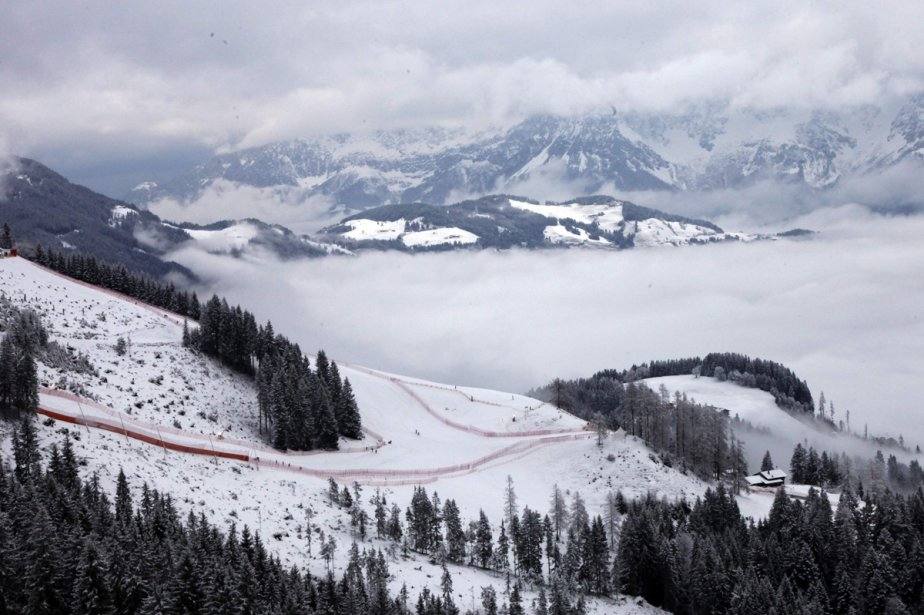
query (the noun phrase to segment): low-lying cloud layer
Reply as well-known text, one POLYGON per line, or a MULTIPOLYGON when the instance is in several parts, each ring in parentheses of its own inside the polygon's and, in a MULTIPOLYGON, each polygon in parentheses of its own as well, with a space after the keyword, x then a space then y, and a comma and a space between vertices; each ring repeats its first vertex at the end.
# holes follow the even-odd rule
POLYGON ((814 212, 805 222, 825 230, 816 240, 721 245, 699 248, 639 250, 617 253, 580 250, 556 252, 482 252, 424 255, 378 254, 290 263, 235 261, 186 250, 175 258, 215 279, 214 289, 249 307, 309 348, 325 347, 335 358, 444 381, 523 392, 556 376, 573 377, 656 358, 690 356, 717 350, 735 350, 784 362, 806 378, 816 395, 823 390, 842 412, 850 409, 855 427, 868 420, 871 430, 906 433, 924 443, 924 414, 920 413, 920 390, 924 376, 924 217, 882 217, 856 205, 814 212))
POLYGON ((148 209, 165 220, 203 224, 208 224, 224 219, 256 218, 264 222, 284 225, 298 233, 310 233, 336 222, 347 215, 342 208, 335 208, 330 198, 320 195, 306 195, 306 191, 296 187, 281 186, 272 188, 260 188, 219 180, 206 188, 200 196, 190 203, 180 203, 173 199, 165 198, 149 204, 148 209))

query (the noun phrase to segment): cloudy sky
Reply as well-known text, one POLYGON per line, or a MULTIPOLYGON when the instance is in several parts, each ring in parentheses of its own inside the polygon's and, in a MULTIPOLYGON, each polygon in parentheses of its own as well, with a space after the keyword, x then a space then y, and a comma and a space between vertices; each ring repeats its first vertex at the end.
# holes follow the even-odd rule
POLYGON ((721 99, 735 105, 765 107, 786 104, 835 107, 879 101, 920 89, 924 80, 924 2, 705 2, 691 3, 627 2, 503 2, 468 0, 461 2, 301 2, 245 3, 169 1, 138 3, 9 0, 5 2, 0 30, 0 140, 10 152, 35 156, 99 190, 119 194, 140 178, 170 174, 212 152, 324 132, 422 124, 501 125, 535 112, 574 113, 617 106, 621 109, 669 109, 690 101, 721 99))

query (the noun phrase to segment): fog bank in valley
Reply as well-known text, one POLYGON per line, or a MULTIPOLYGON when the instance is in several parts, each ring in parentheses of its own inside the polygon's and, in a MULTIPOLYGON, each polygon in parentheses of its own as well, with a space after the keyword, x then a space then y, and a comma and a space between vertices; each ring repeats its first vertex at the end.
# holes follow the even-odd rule
POLYGON ((920 402, 924 373, 924 217, 882 217, 855 205, 817 211, 796 223, 825 231, 813 240, 611 252, 579 250, 561 251, 461 252, 423 255, 365 254, 357 258, 330 258, 290 263, 234 260, 187 250, 173 256, 212 281, 212 289, 242 303, 311 350, 322 346, 337 359, 447 382, 521 391, 554 378, 586 375, 606 367, 623 368, 649 359, 697 355, 713 351, 736 351, 784 362, 808 380, 816 397, 822 389, 841 414, 850 409, 854 427, 904 435, 924 445, 924 416, 920 402))

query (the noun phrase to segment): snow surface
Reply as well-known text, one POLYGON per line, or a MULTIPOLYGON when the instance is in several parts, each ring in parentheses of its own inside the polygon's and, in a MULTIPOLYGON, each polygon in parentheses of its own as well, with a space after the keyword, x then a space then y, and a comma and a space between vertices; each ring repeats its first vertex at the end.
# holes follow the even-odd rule
POLYGON ((710 238, 708 237, 721 235, 710 228, 697 225, 673 221, 666 221, 654 218, 634 222, 634 241, 636 246, 683 245, 688 244, 695 239, 710 238))
POLYGON ((241 222, 219 230, 200 230, 186 229, 187 233, 208 252, 226 252, 242 250, 259 234, 259 229, 253 225, 245 222, 241 222))
POLYGON ((112 208, 109 225, 114 227, 123 220, 129 216, 134 215, 138 215, 137 211, 131 208, 121 205, 117 205, 112 208))
POLYGON ((613 245, 603 237, 591 238, 588 232, 581 228, 577 228, 573 231, 560 224, 547 226, 543 231, 543 236, 545 240, 553 244, 562 245, 591 245, 608 246, 613 245))
POLYGON ((644 382, 655 391, 663 384, 670 393, 678 391, 697 402, 729 410, 732 417, 736 415, 758 427, 768 428, 775 432, 790 435, 796 435, 804 431, 807 426, 796 418, 779 408, 770 394, 759 389, 743 387, 731 382, 718 380, 710 377, 695 377, 691 375, 681 375, 646 379, 644 382))
POLYGON ((401 241, 408 247, 430 247, 439 245, 450 244, 466 245, 475 243, 479 239, 478 235, 456 227, 439 228, 406 233, 401 237, 401 241))
POLYGON ((345 222, 345 224, 351 227, 351 230, 342 234, 345 238, 353 240, 394 240, 399 238, 405 231, 406 222, 403 218, 393 221, 379 221, 364 219, 358 219, 345 222))
MULTIPOLYGON (((39 311, 53 339, 88 355, 99 374, 62 373, 40 365, 41 407, 76 420, 123 426, 126 431, 155 435, 162 441, 227 452, 246 452, 249 463, 176 452, 111 432, 48 419, 41 420, 40 435, 44 448, 59 440, 66 429, 76 439, 76 450, 88 473, 97 472, 106 488, 113 490, 118 469, 123 467, 135 492, 144 482, 175 495, 181 511, 203 512, 219 525, 234 522, 259 529, 279 557, 319 574, 325 569, 315 541, 313 556, 308 556, 303 534, 304 508, 309 505, 317 514, 315 524, 338 540, 336 566, 344 566, 352 536, 346 512, 326 502, 327 475, 337 476, 340 484, 364 483, 364 506, 376 488, 405 508, 417 483, 457 501, 466 521, 484 509, 496 526, 499 522, 507 475, 513 476, 519 504, 546 511, 553 481, 569 494, 580 491, 592 513, 601 512, 608 491, 620 489, 629 497, 651 492, 669 498, 696 497, 707 485, 664 466, 639 442, 621 432, 610 435, 600 447, 582 421, 549 405, 521 395, 443 384, 394 375, 340 362, 340 371, 352 382, 368 436, 360 441, 344 441, 342 451, 285 454, 271 451, 257 430, 255 393, 252 382, 181 346, 182 318, 111 292, 74 281, 19 258, 0 260, 0 290, 17 303, 39 311), (120 358, 113 349, 119 336, 131 340, 130 352, 120 358)), ((395 590, 405 581, 411 593, 438 585, 440 570, 416 554, 406 559, 392 547, 389 557, 395 590)), ((505 579, 490 572, 451 566, 460 603, 469 604, 470 595, 491 584, 502 591, 505 579)), ((653 613, 646 604, 622 599, 590 601, 592 613, 653 613)), ((9 451, 8 425, 0 425, 0 448, 9 451)), ((390 544, 370 539, 370 545, 388 549, 390 544)))
POLYGON ((547 217, 560 220, 569 220, 589 224, 597 223, 601 230, 612 232, 619 231, 624 221, 621 202, 590 205, 574 203, 559 205, 541 205, 510 199, 509 202, 511 206, 547 217))

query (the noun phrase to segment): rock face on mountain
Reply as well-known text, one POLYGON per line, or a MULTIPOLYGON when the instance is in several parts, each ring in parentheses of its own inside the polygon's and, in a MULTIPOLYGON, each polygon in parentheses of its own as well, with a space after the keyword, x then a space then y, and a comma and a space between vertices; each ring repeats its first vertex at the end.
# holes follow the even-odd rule
POLYGON ((673 215, 604 196, 580 197, 567 202, 543 204, 523 197, 493 195, 446 206, 437 206, 421 203, 382 206, 348 217, 338 224, 324 229, 323 238, 354 250, 371 249, 388 249, 414 252, 452 249, 584 247, 618 249, 641 247, 691 245, 727 241, 749 241, 778 237, 774 236, 727 232, 710 222, 673 215))
POLYGON ((839 112, 784 109, 768 112, 706 105, 671 114, 608 113, 581 117, 533 116, 505 130, 473 135, 460 130, 432 129, 387 131, 364 135, 339 135, 277 143, 217 156, 160 185, 144 181, 126 199, 142 206, 165 198, 188 203, 218 183, 286 190, 286 199, 297 201, 320 195, 355 212, 386 204, 418 202, 446 204, 468 197, 500 192, 514 192, 528 180, 537 178, 566 184, 577 193, 591 194, 603 191, 676 190, 707 190, 742 187, 761 180, 784 181, 820 191, 835 185, 846 176, 875 173, 904 161, 924 161, 924 96, 917 95, 895 110, 864 107, 839 112))

